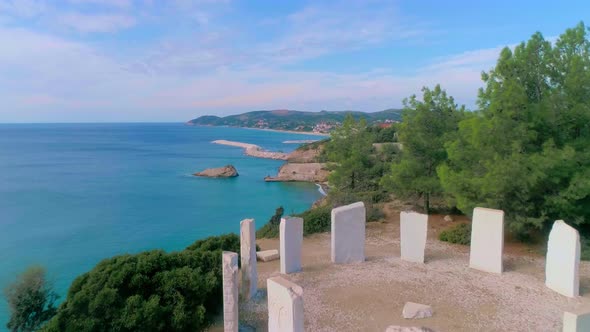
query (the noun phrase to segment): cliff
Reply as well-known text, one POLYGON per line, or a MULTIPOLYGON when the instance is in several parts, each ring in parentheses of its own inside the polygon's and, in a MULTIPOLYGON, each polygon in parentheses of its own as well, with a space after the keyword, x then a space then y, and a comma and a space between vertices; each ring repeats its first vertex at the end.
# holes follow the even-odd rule
POLYGON ((326 182, 328 178, 329 172, 325 167, 325 163, 287 163, 280 167, 279 171, 276 177, 266 177, 264 181, 271 182, 279 181, 282 182, 298 181, 309 182, 326 182))

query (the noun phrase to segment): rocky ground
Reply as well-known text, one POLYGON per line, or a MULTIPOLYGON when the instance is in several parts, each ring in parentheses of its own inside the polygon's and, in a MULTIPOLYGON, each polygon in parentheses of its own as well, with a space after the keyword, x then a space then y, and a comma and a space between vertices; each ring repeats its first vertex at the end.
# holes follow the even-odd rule
MULTIPOLYGON (((527 246, 507 240, 504 257, 505 272, 501 275, 486 273, 468 268, 469 256, 469 247, 444 243, 436 239, 440 230, 455 222, 465 221, 465 217, 456 217, 454 222, 445 221, 439 214, 429 218, 429 236, 427 244, 425 265, 400 261, 399 224, 399 212, 390 210, 386 222, 367 223, 366 262, 348 265, 335 265, 330 262, 330 233, 318 234, 305 238, 303 244, 303 271, 286 277, 303 287, 306 331, 385 331, 389 325, 414 326, 425 326, 436 331, 560 331, 563 311, 590 305, 590 262, 582 262, 580 271, 581 297, 570 299, 546 288, 544 284, 544 257, 538 253, 543 252, 542 248, 527 246), (434 311, 434 317, 417 320, 402 319, 402 308, 408 301, 431 305, 434 311)), ((240 320, 260 331, 266 331, 267 312, 265 291, 267 278, 279 274, 279 261, 258 263, 259 275, 259 295, 255 300, 240 305, 240 320)), ((278 240, 261 239, 258 243, 262 249, 279 248, 278 240)))

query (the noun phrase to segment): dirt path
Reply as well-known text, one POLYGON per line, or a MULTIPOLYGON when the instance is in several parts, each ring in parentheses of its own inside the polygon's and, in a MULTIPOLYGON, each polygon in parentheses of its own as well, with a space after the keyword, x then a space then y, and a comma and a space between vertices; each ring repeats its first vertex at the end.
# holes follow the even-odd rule
MULTIPOLYGON (((330 263, 330 233, 318 234, 304 238, 303 271, 286 277, 304 287, 305 331, 384 331, 388 325, 417 326, 426 326, 437 331, 560 331, 563 311, 590 304, 590 263, 582 262, 580 273, 582 298, 569 299, 544 287, 544 259, 533 250, 522 245, 507 243, 504 258, 506 272, 501 275, 496 275, 468 269, 468 247, 448 244, 435 240, 438 232, 449 224, 440 216, 431 216, 429 223, 429 236, 426 252, 426 264, 414 264, 399 260, 399 215, 389 210, 388 222, 367 224, 366 263, 346 265, 335 265, 330 263), (433 305, 434 317, 413 321, 403 319, 401 315, 403 305, 408 301, 433 305)), ((279 261, 265 263, 259 262, 259 295, 256 300, 240 305, 240 320, 255 327, 260 331, 266 331, 267 312, 265 291, 267 278, 279 274, 279 261)), ((278 240, 261 239, 256 242, 264 249, 279 248, 278 240)))

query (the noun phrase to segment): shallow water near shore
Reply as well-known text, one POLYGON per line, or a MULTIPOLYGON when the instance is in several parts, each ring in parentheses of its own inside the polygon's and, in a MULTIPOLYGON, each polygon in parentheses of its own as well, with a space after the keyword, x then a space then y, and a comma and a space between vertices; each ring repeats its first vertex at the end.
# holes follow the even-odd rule
MULTIPOLYGON (((89 270, 100 260, 116 255, 152 249, 181 250, 196 240, 207 236, 239 231, 239 220, 254 217, 258 228, 265 223, 281 204, 289 214, 303 211, 322 195, 314 184, 296 183, 265 183, 263 177, 275 174, 283 162, 245 156, 242 149, 212 144, 211 140, 224 139, 255 144, 269 150, 288 152, 296 148, 296 144, 282 144, 286 140, 318 139, 314 136, 223 127, 192 127, 176 124, 17 124, 0 126, 0 284, 2 288, 30 264, 40 264, 46 267, 50 278, 63 300, 72 279, 89 270), (237 178, 225 179, 198 178, 190 175, 198 170, 233 164, 241 175, 237 178)), ((0 300, 0 330, 4 330, 8 317, 6 302, 3 296, 0 300)))

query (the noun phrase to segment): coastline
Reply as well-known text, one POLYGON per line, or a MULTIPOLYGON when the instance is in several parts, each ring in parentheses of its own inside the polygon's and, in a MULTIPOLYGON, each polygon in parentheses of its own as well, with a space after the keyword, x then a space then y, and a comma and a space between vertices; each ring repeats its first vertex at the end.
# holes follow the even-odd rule
POLYGON ((308 135, 324 137, 328 137, 331 135, 328 133, 311 132, 303 131, 285 130, 277 129, 273 129, 255 128, 249 127, 229 126, 225 126, 203 125, 198 125, 188 122, 184 124, 188 126, 201 127, 217 127, 238 128, 252 130, 266 131, 275 132, 287 133, 304 135, 308 135))
POLYGON ((226 140, 215 140, 210 143, 216 144, 237 147, 244 149, 244 153, 249 156, 268 159, 281 160, 287 160, 289 155, 287 153, 277 152, 268 151, 263 149, 259 146, 254 144, 232 141, 226 140))
POLYGON ((254 130, 266 131, 277 132, 288 133, 305 135, 309 135, 325 137, 329 137, 331 135, 328 133, 310 132, 296 131, 290 130, 270 129, 257 128, 243 127, 236 127, 239 128, 254 130))

